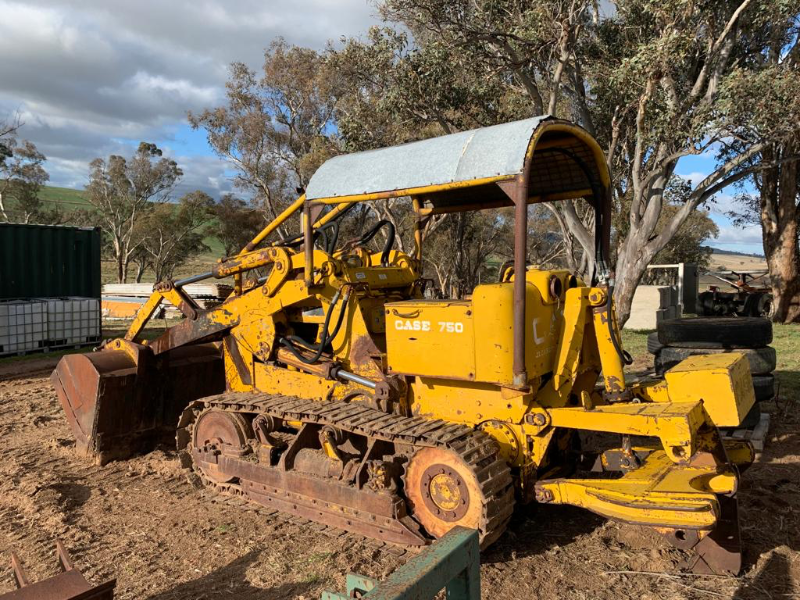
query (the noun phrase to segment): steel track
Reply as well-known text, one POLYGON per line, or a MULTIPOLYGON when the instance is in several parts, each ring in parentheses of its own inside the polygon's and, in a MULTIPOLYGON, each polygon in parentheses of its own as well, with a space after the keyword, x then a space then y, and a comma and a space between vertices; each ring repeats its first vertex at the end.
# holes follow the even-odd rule
MULTIPOLYGON (((388 536, 389 532, 352 526, 353 520, 375 518, 371 515, 348 514, 345 520, 331 519, 337 510, 341 515, 342 506, 331 506, 315 515, 298 509, 298 502, 303 499, 289 490, 269 489, 270 497, 254 493, 254 487, 266 488, 245 479, 235 483, 217 483, 204 476, 203 471, 197 464, 198 449, 192 448, 193 428, 198 417, 205 411, 218 410, 249 415, 265 414, 279 419, 332 427, 372 440, 379 440, 410 447, 411 451, 426 447, 448 448, 468 465, 479 483, 482 512, 479 529, 482 547, 487 547, 503 533, 514 510, 513 483, 508 465, 499 457, 497 443, 487 434, 464 425, 445 421, 388 414, 360 403, 323 402, 266 393, 239 393, 233 392, 201 399, 190 404, 181 416, 176 437, 182 465, 191 471, 191 476, 217 492, 244 497, 259 504, 328 524, 332 523, 345 530, 354 529, 359 533, 388 543, 417 545, 428 540, 410 542, 408 536, 402 540, 388 536)), ((255 464, 248 467, 273 472, 279 467, 255 464)), ((331 489, 342 484, 337 480, 330 480, 331 489)), ((400 503, 405 503, 405 497, 395 494, 400 503)))

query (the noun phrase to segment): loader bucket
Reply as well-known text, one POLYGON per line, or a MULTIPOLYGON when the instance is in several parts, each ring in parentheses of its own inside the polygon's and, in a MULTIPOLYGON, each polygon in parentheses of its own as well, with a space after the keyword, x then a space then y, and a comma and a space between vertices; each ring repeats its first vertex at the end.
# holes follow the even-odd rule
POLYGON ((127 349, 105 349, 95 353, 66 355, 61 359, 51 377, 68 422, 76 439, 77 449, 102 465, 112 460, 127 458, 133 454, 151 451, 160 443, 173 444, 178 419, 183 409, 193 400, 225 391, 225 382, 221 352, 215 345, 208 344, 180 347, 155 357, 149 347, 128 344, 127 349))

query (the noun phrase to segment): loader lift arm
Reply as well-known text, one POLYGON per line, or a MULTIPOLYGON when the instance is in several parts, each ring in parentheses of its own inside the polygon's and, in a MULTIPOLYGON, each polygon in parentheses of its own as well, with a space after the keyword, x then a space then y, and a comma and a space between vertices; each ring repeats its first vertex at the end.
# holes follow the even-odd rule
MULTIPOLYGON (((284 240, 273 242, 269 247, 257 250, 258 245, 287 220, 301 209, 306 197, 302 195, 273 221, 266 226, 234 257, 221 259, 211 271, 173 282, 169 280, 157 283, 152 294, 137 313, 124 337, 126 341, 138 343, 143 330, 165 300, 180 310, 188 322, 196 321, 202 314, 205 322, 210 320, 225 324, 220 327, 192 326, 181 328, 195 331, 191 334, 173 335, 152 345, 156 354, 223 332, 235 323, 228 319, 210 319, 207 311, 203 311, 184 290, 184 286, 213 278, 220 279, 233 276, 236 283, 234 295, 239 295, 243 292, 241 277, 244 272, 279 264, 262 283, 268 289, 275 290, 278 284, 289 273, 290 259, 286 250, 277 245, 284 240)), ((313 229, 318 230, 342 216, 351 205, 345 203, 334 208, 313 223, 313 229)), ((221 315, 224 311, 216 311, 221 315)))

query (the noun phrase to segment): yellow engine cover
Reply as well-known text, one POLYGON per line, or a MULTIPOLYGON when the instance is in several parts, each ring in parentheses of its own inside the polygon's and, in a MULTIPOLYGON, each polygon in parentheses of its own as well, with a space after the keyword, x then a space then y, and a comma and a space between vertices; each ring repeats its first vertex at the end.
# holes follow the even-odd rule
POLYGON ((734 352, 720 354, 691 356, 666 372, 665 377, 669 397, 672 402, 681 402, 702 399, 706 411, 718 427, 737 427, 755 403, 754 391, 748 362, 744 354, 734 352))
MULTIPOLYGON (((480 285, 475 288, 471 300, 411 300, 386 304, 386 335, 388 364, 391 372, 396 373, 510 385, 513 381, 513 282, 480 285)), ((569 272, 531 270, 526 275, 526 325, 525 329, 526 369, 530 380, 552 371, 563 318, 563 298, 550 298, 548 290, 549 280, 555 276, 566 282, 569 272)))
POLYGON ((475 360, 472 303, 468 301, 413 300, 386 304, 386 336, 389 371, 398 373, 475 381, 475 360))

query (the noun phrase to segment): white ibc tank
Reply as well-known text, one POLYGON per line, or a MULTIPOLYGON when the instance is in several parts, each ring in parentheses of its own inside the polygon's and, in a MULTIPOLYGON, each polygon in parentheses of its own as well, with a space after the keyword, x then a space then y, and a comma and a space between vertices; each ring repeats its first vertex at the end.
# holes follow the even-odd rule
POLYGON ((63 298, 50 298, 42 300, 47 304, 47 339, 50 346, 55 347, 59 346, 81 344, 98 340, 100 335, 100 301, 95 298, 71 297, 63 298))
POLYGON ((42 300, 10 300, 8 301, 0 301, 0 355, 26 352, 39 349, 44 345, 47 335, 47 306, 42 300))

